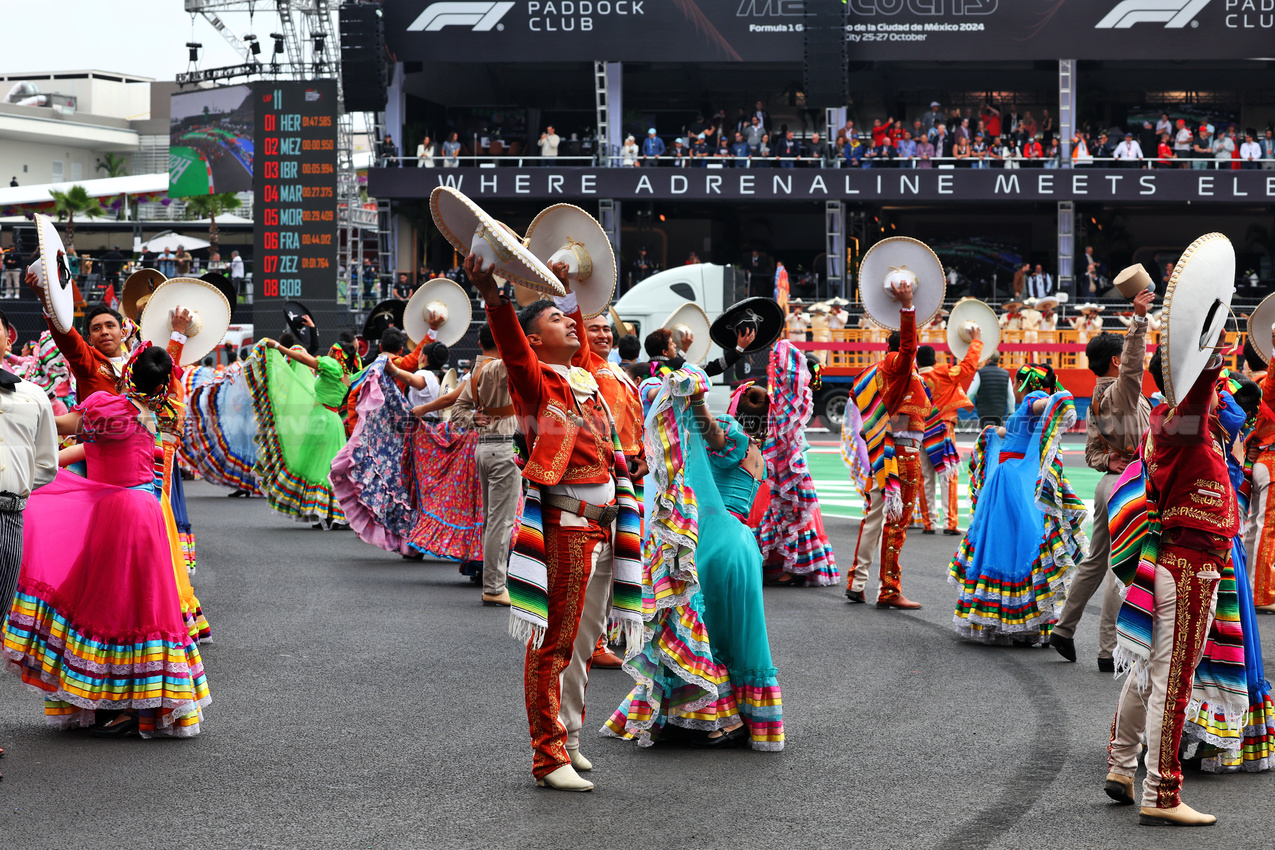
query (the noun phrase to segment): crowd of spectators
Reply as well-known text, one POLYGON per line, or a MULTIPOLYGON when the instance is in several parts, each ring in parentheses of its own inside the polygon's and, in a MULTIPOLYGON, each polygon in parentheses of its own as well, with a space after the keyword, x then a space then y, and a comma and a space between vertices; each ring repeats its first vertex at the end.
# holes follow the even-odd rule
MULTIPOLYGON (((632 134, 625 139, 616 165, 629 166, 713 167, 988 168, 1059 168, 1064 151, 1058 126, 1046 107, 1037 118, 1032 111, 1002 110, 987 102, 975 111, 968 107, 946 110, 935 100, 921 116, 908 121, 889 116, 872 120, 871 126, 850 120, 830 138, 818 132, 799 135, 785 124, 774 125, 760 100, 752 110, 741 109, 732 123, 721 110, 708 119, 700 115, 682 135, 668 141, 652 126, 640 144, 632 134)), ((1075 167, 1275 168, 1275 133, 1249 128, 1241 134, 1235 124, 1219 128, 1208 122, 1192 130, 1184 119, 1172 123, 1167 112, 1156 125, 1106 130, 1079 130, 1071 140, 1070 157, 1075 167)))

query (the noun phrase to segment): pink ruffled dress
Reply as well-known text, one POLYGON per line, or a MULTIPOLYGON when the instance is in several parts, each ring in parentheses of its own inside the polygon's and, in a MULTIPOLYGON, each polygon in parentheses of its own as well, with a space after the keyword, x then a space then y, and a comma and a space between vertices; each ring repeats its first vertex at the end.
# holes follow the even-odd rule
POLYGON ((8 614, 2 646, 6 667, 46 695, 46 717, 49 723, 63 728, 93 724, 95 710, 137 710, 142 737, 198 735, 202 711, 210 697, 199 651, 188 631, 173 570, 173 556, 161 506, 154 493, 155 438, 143 423, 146 416, 126 398, 98 392, 74 409, 83 413, 88 479, 61 470, 55 481, 31 495, 24 516, 24 553, 17 593, 8 614))

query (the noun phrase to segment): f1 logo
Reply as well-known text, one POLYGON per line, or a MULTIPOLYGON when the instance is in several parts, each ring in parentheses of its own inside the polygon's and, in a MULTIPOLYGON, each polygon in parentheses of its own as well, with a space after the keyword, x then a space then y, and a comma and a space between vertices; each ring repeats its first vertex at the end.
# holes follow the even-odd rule
POLYGON ((1100 29, 1127 29, 1139 23, 1164 23, 1167 29, 1185 28, 1211 0, 1122 0, 1094 27, 1100 29))
POLYGON ((486 32, 495 29, 503 30, 503 25, 497 25, 501 19, 515 4, 509 0, 444 0, 444 2, 435 2, 426 7, 420 15, 407 27, 407 31, 438 31, 447 26, 471 26, 471 32, 486 32))

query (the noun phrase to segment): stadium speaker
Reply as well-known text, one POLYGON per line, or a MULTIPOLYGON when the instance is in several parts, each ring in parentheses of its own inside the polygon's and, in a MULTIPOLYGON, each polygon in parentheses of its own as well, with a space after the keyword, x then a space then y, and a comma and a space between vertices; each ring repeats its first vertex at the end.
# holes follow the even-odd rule
POLYGON ((804 17, 804 87, 806 106, 814 108, 844 107, 849 101, 847 71, 847 54, 845 36, 845 5, 827 0, 806 0, 804 17))
POLYGON ((339 24, 341 43, 341 69, 345 111, 350 112, 379 112, 384 110, 387 102, 387 82, 388 64, 380 6, 361 2, 344 2, 339 9, 339 24))

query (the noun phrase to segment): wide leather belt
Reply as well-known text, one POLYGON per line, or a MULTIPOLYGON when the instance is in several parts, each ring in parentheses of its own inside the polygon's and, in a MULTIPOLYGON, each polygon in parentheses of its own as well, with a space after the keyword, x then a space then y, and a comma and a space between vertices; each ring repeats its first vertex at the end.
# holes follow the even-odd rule
POLYGON ((27 503, 27 499, 12 493, 6 492, 0 492, 0 512, 23 512, 27 503))
POLYGON ((511 442, 513 438, 512 435, 488 434, 490 435, 480 435, 476 441, 480 444, 506 444, 511 442))
POLYGON ((903 447, 916 449, 920 447, 921 443, 920 441, 912 438, 902 437, 895 437, 894 440, 896 447, 903 447))
POLYGON ((618 516, 619 505, 598 506, 586 503, 582 501, 561 495, 547 494, 542 499, 543 504, 552 507, 595 521, 600 525, 605 526, 611 525, 618 516))

